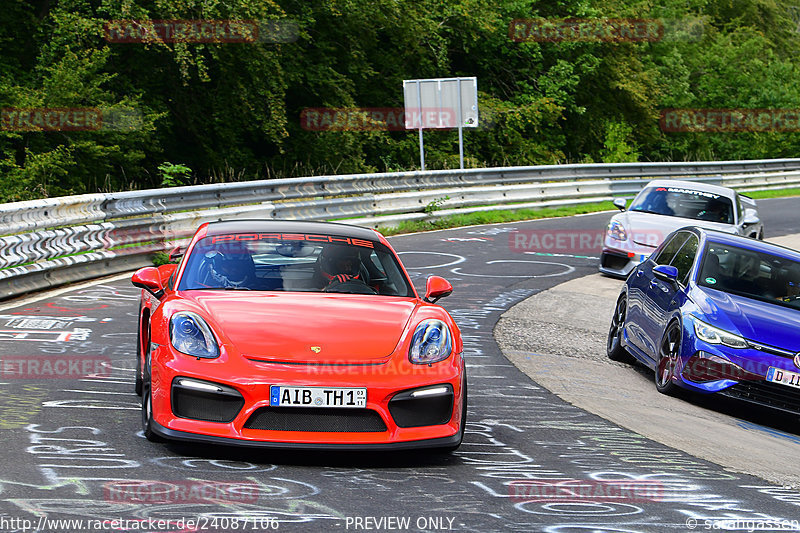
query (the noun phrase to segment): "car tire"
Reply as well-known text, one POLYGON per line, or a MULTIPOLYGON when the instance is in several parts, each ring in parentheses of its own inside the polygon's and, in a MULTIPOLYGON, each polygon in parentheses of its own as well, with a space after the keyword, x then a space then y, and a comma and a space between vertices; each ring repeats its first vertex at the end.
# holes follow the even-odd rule
POLYGON ((143 393, 142 363, 141 346, 141 326, 137 335, 136 361, 135 372, 135 382, 134 389, 136 394, 141 397, 143 393))
POLYGON ((164 442, 164 439, 157 435, 152 428, 153 423, 152 406, 151 374, 148 354, 144 371, 142 402, 141 405, 142 431, 147 440, 153 442, 164 442))
POLYGON ((468 396, 467 391, 467 385, 466 374, 464 372, 462 402, 461 419, 458 442, 450 446, 439 448, 439 451, 446 453, 451 453, 456 451, 461 446, 465 432, 465 428, 467 420, 467 408, 468 404, 467 400, 468 396))
POLYGON ((617 362, 623 362, 627 363, 631 362, 631 356, 622 345, 622 334, 627 308, 627 301, 624 295, 619 298, 616 305, 609 330, 607 342, 607 355, 610 360, 617 362))
POLYGON ((136 394, 141 397, 143 393, 143 380, 141 374, 139 361, 139 357, 137 355, 137 365, 136 370, 135 385, 134 389, 136 394))
POLYGON ((676 392, 678 387, 674 384, 673 380, 680 356, 682 331, 679 322, 673 320, 668 326, 665 331, 660 342, 658 356, 654 376, 656 388, 660 393, 670 395, 676 392))

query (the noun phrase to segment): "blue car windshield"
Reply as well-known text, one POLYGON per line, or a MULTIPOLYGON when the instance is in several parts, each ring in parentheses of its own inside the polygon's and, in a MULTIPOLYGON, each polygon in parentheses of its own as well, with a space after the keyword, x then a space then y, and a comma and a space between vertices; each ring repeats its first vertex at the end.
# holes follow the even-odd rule
POLYGON ((634 199, 628 211, 651 213, 719 223, 734 224, 734 219, 731 199, 717 194, 678 187, 647 187, 634 199))
POLYGON ((774 255, 738 247, 708 242, 704 256, 703 265, 697 281, 698 285, 753 299, 793 308, 800 309, 800 262, 783 256, 774 255))

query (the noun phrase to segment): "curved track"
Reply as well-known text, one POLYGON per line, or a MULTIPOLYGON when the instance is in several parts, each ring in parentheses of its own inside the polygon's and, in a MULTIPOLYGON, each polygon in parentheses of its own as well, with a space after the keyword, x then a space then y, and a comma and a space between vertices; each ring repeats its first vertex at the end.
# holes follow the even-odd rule
MULTIPOLYGON (((143 531, 195 530, 364 531, 543 531, 554 532, 607 531, 633 532, 706 529, 707 520, 790 520, 800 517, 800 494, 731 471, 649 440, 566 403, 529 379, 501 354, 491 333, 500 315, 517 302, 570 279, 596 272, 595 258, 533 255, 513 251, 508 235, 515 230, 547 232, 603 229, 610 213, 589 216, 460 229, 392 238, 419 289, 429 274, 443 275, 455 285, 455 293, 442 302, 459 324, 465 337, 470 387, 469 420, 464 445, 453 456, 419 452, 400 454, 287 453, 148 443, 139 433, 139 401, 132 391, 137 292, 126 279, 107 281, 1 310, 0 426, 3 438, 0 480, 0 531, 100 531, 103 520, 139 521, 119 524, 143 531), (41 369, 71 362, 96 366, 96 375, 80 380, 44 376, 41 369), (16 361, 40 366, 21 379, 9 373, 16 361), (575 498, 555 485, 580 485, 575 498), (54 523, 54 519, 83 519, 81 524, 54 523), (197 487, 214 487, 212 494, 197 487)), ((779 201, 772 201, 766 214, 780 216, 779 201)), ((780 231, 780 223, 766 220, 771 236, 780 231)))

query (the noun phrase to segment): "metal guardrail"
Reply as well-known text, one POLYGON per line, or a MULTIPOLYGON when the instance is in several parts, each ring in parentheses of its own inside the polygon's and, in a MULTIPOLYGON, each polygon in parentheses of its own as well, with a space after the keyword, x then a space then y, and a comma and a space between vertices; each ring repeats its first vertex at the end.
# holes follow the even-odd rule
POLYGON ((620 196, 633 196, 652 178, 682 178, 724 185, 741 190, 800 187, 800 159, 670 163, 579 164, 312 177, 243 182, 115 193, 72 196, 0 205, 0 300, 32 291, 121 272, 149 264, 153 253, 170 249, 193 234, 202 222, 232 218, 260 218, 326 220, 347 219, 348 223, 377 227, 395 226, 404 220, 433 219, 453 214, 498 209, 517 209, 604 201, 620 196), (426 212, 431 204, 438 208, 433 212, 426 212))

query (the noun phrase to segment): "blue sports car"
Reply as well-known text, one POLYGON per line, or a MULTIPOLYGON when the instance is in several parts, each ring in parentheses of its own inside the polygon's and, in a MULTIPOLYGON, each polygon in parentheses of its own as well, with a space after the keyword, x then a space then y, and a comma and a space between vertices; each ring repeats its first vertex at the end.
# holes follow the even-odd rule
POLYGON ((617 302, 608 337, 607 354, 614 361, 630 360, 631 355, 655 371, 655 385, 660 392, 670 394, 680 387, 703 393, 715 393, 800 415, 800 252, 749 238, 695 227, 685 227, 670 234, 651 256, 633 270, 627 279, 617 302))

